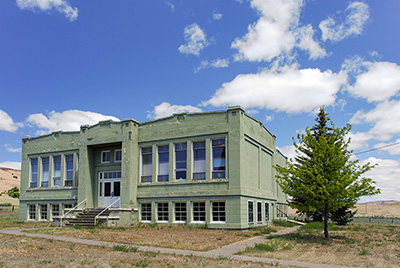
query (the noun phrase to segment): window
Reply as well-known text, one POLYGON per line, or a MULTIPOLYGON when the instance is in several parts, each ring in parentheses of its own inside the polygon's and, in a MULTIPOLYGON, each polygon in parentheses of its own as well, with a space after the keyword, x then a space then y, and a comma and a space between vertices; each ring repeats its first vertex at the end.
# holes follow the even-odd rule
POLYGON ((49 157, 44 157, 40 160, 42 160, 42 170, 41 183, 41 187, 48 187, 49 185, 49 157))
POLYGON ((226 221, 226 217, 225 202, 212 202, 212 221, 215 222, 224 222, 226 221))
POLYGON ((38 158, 32 158, 31 161, 31 172, 30 183, 30 187, 33 188, 37 187, 37 183, 38 169, 38 158))
POLYGON ((186 222, 187 218, 187 214, 186 203, 184 202, 178 202, 180 203, 175 203, 175 221, 178 222, 186 222))
POLYGON ((78 186, 79 182, 79 154, 76 154, 76 165, 75 174, 75 178, 76 186, 78 186))
POLYGON ((206 178, 206 158, 205 141, 201 141, 199 142, 193 142, 193 180, 205 180, 206 178))
POLYGON ((205 203, 206 202, 193 202, 193 221, 196 222, 205 222, 206 218, 205 203))
POLYGON ((142 171, 141 182, 144 183, 148 182, 152 182, 152 147, 145 147, 147 148, 142 148, 142 171))
POLYGON ((64 204, 64 214, 69 211, 69 210, 73 208, 72 204, 64 204))
POLYGON ((109 163, 111 158, 111 153, 108 149, 107 151, 102 151, 101 154, 101 162, 104 163, 109 163))
POLYGON ((53 159, 53 186, 61 186, 61 156, 54 156, 53 159))
POLYGON ((36 206, 34 205, 28 205, 28 219, 31 220, 36 220, 36 206))
POLYGON ((52 204, 52 217, 56 217, 60 216, 60 208, 59 204, 52 204))
POLYGON ((40 207, 40 220, 46 220, 48 219, 47 214, 47 204, 41 204, 40 207))
POLYGON ((169 145, 164 145, 162 146, 158 146, 158 181, 161 182, 165 182, 169 181, 169 145))
POLYGON ((262 223, 262 202, 257 202, 257 221, 258 223, 262 223))
POLYGON ((152 218, 152 212, 151 203, 142 203, 141 206, 141 220, 144 222, 151 222, 152 218))
POLYGON ((225 178, 226 165, 225 160, 225 139, 220 139, 218 140, 212 140, 212 150, 213 162, 212 160, 213 165, 212 178, 215 179, 221 178, 225 178))
POLYGON ((269 222, 270 218, 269 213, 269 203, 266 202, 265 205, 265 221, 268 222, 269 222))
POLYGON ((121 162, 122 160, 122 151, 121 149, 117 149, 116 151, 115 149, 115 162, 121 162))
POLYGON ((65 179, 64 186, 73 186, 73 182, 74 168, 73 155, 67 155, 65 156, 66 170, 66 174, 65 179))
POLYGON ((178 143, 180 144, 175 144, 175 179, 178 180, 186 180, 187 162, 187 144, 185 143, 178 143))
POLYGON ((157 217, 159 222, 168 222, 169 219, 168 214, 168 203, 157 203, 157 217))
POLYGON ((248 223, 254 223, 254 212, 253 201, 248 201, 248 223))

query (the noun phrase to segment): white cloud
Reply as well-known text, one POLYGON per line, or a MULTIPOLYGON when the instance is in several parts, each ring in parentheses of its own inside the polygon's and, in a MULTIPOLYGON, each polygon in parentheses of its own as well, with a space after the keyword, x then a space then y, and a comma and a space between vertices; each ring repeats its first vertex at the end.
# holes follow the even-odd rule
POLYGON ((74 8, 67 2, 69 1, 61 0, 16 0, 17 6, 22 9, 25 9, 34 11, 38 10, 45 11, 57 10, 55 11, 62 13, 71 21, 73 21, 77 19, 78 15, 78 8, 74 8))
POLYGON ((274 116, 272 115, 268 116, 266 116, 265 119, 266 122, 269 122, 274 120, 274 116))
POLYGON ((271 61, 275 58, 284 55, 290 58, 290 54, 295 47, 307 51, 310 55, 310 59, 324 58, 327 54, 325 50, 321 48, 319 43, 313 39, 314 31, 311 25, 301 27, 299 24, 299 19, 302 7, 304 6, 304 0, 289 0, 285 1, 271 0, 253 0, 250 5, 259 12, 260 16, 258 21, 248 26, 248 33, 242 37, 237 39, 232 43, 231 47, 239 51, 235 56, 235 60, 262 61, 271 61))
POLYGON ((314 40, 314 36, 313 38, 315 32, 311 25, 309 25, 302 27, 298 28, 295 32, 298 40, 298 42, 297 46, 303 50, 308 51, 309 55, 309 59, 315 59, 322 58, 326 56, 327 56, 327 52, 322 48, 320 46, 318 42, 314 40))
POLYGON ((296 148, 292 145, 288 145, 290 146, 285 146, 281 148, 279 147, 277 147, 278 150, 289 159, 293 159, 294 160, 297 155, 296 150, 296 148))
POLYGON ((164 102, 159 105, 154 107, 154 110, 146 116, 150 119, 157 119, 163 117, 169 116, 173 114, 187 112, 191 113, 196 112, 202 112, 202 109, 189 105, 172 105, 166 102, 164 102))
POLYGON ((400 122, 400 101, 394 100, 390 101, 385 101, 378 104, 373 110, 366 112, 361 110, 357 111, 355 115, 351 118, 350 123, 353 124, 357 124, 368 123, 374 126, 369 130, 368 135, 371 135, 374 139, 383 141, 387 141, 391 139, 394 135, 400 134, 400 124, 397 123, 400 122))
POLYGON ((87 124, 92 125, 104 120, 108 120, 119 121, 119 119, 113 116, 108 116, 93 112, 88 111, 72 110, 68 110, 60 113, 53 111, 51 111, 47 116, 41 113, 33 114, 30 115, 27 120, 30 124, 40 129, 37 133, 39 134, 43 134, 55 131, 63 130, 64 131, 76 131, 80 130, 80 126, 87 124))
POLYGON ((351 140, 350 144, 349 145, 349 150, 354 150, 365 149, 369 147, 368 142, 370 140, 374 137, 373 136, 367 133, 361 132, 353 133, 355 132, 350 132, 348 136, 351 140))
POLYGON ((336 94, 342 86, 347 81, 347 77, 345 73, 341 72, 337 74, 329 70, 323 72, 318 69, 298 69, 292 66, 286 66, 277 71, 266 70, 256 74, 240 74, 230 82, 224 83, 211 99, 203 103, 203 105, 224 106, 240 105, 245 108, 263 108, 291 113, 308 112, 314 110, 322 105, 327 106, 334 104, 336 98, 336 94))
POLYGON ((187 26, 186 26, 184 30, 184 36, 186 43, 186 44, 181 45, 178 49, 181 53, 186 54, 190 54, 194 55, 199 56, 201 50, 202 50, 209 45, 209 43, 203 30, 195 23, 192 24, 187 26))
POLYGON ((5 144, 4 146, 6 149, 6 151, 11 152, 21 152, 21 149, 23 148, 13 148, 9 147, 12 145, 8 144, 5 144))
POLYGON ((379 149, 379 150, 384 151, 392 155, 400 155, 400 139, 398 139, 394 142, 386 143, 379 143, 374 145, 374 148, 379 149))
POLYGON ((347 7, 344 13, 346 16, 343 22, 337 23, 334 17, 330 17, 320 22, 319 27, 322 32, 322 41, 330 40, 334 42, 340 41, 350 36, 355 35, 359 35, 363 32, 364 24, 368 21, 369 17, 369 6, 362 2, 351 2, 347 7))
POLYGON ((373 157, 371 157, 366 160, 361 162, 360 164, 364 164, 368 162, 372 164, 379 164, 376 167, 364 174, 365 177, 371 178, 376 182, 376 186, 381 189, 381 195, 376 196, 372 197, 377 200, 389 200, 393 199, 396 200, 400 200, 400 180, 398 179, 400 176, 400 162, 395 160, 387 159, 380 159, 373 157))
POLYGON ((17 131, 18 128, 22 126, 22 124, 20 123, 14 123, 13 119, 5 112, 2 110, 0 110, 0 131, 2 130, 10 132, 14 132, 17 131))
POLYGON ((203 69, 206 69, 211 67, 214 68, 227 68, 229 65, 229 59, 222 59, 218 58, 216 59, 215 59, 210 62, 207 60, 202 60, 200 64, 195 70, 195 72, 197 72, 203 69))
POLYGON ((18 162, 7 161, 5 162, 0 163, 0 167, 2 167, 14 169, 20 170, 21 168, 21 164, 22 163, 18 162))
POLYGON ((175 10, 175 5, 170 1, 165 1, 165 4, 170 7, 172 12, 176 11, 175 10))
MULTIPOLYGON (((394 63, 388 62, 362 62, 358 64, 364 66, 365 71, 360 71, 356 78, 355 84, 347 88, 349 92, 356 96, 366 98, 368 102, 381 101, 386 100, 393 96, 397 94, 400 89, 400 66, 394 63)), ((354 66, 350 68, 357 68, 357 62, 354 66)))
POLYGON ((215 11, 213 13, 213 20, 218 20, 222 19, 223 16, 224 15, 215 11))

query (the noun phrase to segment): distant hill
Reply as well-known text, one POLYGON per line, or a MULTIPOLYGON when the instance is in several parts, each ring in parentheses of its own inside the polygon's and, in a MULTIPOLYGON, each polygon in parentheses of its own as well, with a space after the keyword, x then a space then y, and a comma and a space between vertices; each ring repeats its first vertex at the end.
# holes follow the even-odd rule
POLYGON ((400 201, 394 200, 378 200, 380 201, 376 201, 362 202, 356 204, 358 205, 387 205, 399 202, 400 201))
MULTIPOLYGON (((0 193, 7 191, 16 186, 20 188, 21 171, 19 170, 8 168, 0 167, 0 193)), ((7 199, 11 198, 6 195, 2 195, 1 197, 0 195, 0 199, 7 199)))

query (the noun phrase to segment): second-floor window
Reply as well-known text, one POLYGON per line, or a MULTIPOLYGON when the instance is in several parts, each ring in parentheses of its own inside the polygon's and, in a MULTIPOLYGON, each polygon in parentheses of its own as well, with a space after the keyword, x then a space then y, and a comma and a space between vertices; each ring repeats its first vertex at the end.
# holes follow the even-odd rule
POLYGON ((116 151, 115 149, 115 162, 121 162, 122 160, 122 151, 121 149, 117 149, 116 151))
POLYGON ((30 183, 30 187, 33 188, 37 187, 38 171, 38 158, 32 158, 31 161, 31 170, 30 183))
POLYGON ((48 187, 49 185, 49 157, 44 157, 40 160, 42 160, 42 170, 41 183, 41 187, 48 187))
POLYGON ((213 179, 224 178, 225 178, 226 174, 225 175, 226 169, 226 163, 225 158, 226 160, 225 149, 225 139, 220 139, 216 140, 212 140, 212 166, 213 164, 212 177, 213 179))
POLYGON ((108 149, 108 151, 102 151, 101 162, 104 163, 109 163, 111 158, 111 153, 108 149))
POLYGON ((142 171, 141 182, 143 183, 152 181, 152 147, 144 147, 146 148, 142 148, 142 171))
POLYGON ((186 180, 187 176, 187 144, 185 143, 177 143, 179 144, 175 144, 175 179, 178 180, 186 180))
POLYGON ((66 172, 64 186, 73 186, 74 165, 73 159, 73 155, 66 155, 65 158, 66 169, 65 172, 66 172))
POLYGON ((206 178, 206 156, 205 141, 202 141, 198 142, 193 142, 193 179, 196 180, 205 180, 206 178))
POLYGON ((158 181, 161 182, 167 182, 169 179, 169 145, 161 145, 163 146, 158 146, 158 181))
POLYGON ((61 156, 54 156, 53 159, 53 186, 61 186, 61 156))

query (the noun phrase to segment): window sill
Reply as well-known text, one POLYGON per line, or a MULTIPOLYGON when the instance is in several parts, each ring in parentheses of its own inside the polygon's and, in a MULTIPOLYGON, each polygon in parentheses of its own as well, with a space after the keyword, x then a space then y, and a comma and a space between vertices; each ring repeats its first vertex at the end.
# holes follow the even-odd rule
POLYGON ((213 221, 211 222, 209 223, 211 224, 226 224, 226 221, 213 221))
POLYGON ((207 222, 205 221, 193 221, 190 223, 197 224, 204 224, 207 222))
POLYGON ((185 224, 187 222, 185 221, 174 221, 173 223, 181 224, 185 224))

